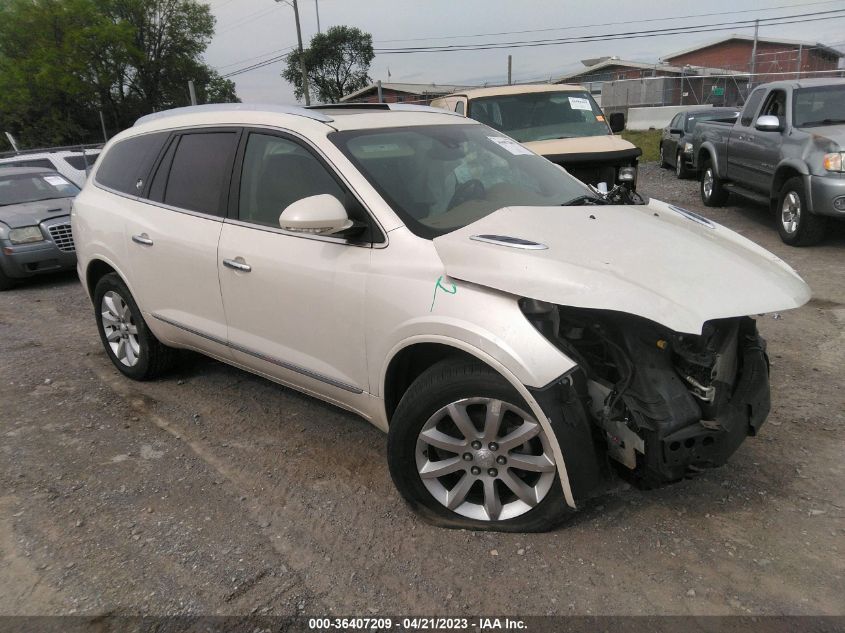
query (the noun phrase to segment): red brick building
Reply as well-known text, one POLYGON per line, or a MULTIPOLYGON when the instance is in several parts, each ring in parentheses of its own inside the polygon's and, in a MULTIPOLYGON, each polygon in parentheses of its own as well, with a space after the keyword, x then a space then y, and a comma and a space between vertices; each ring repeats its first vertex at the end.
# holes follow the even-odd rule
MULTIPOLYGON (((819 43, 763 37, 758 37, 756 53, 755 76, 752 81, 756 84, 788 78, 794 78, 799 71, 802 76, 835 76, 835 73, 817 74, 821 71, 833 71, 837 69, 843 53, 830 47, 819 43)), ((662 61, 675 66, 686 66, 720 68, 736 72, 751 73, 754 36, 734 34, 720 39, 667 55, 662 57, 662 61)))

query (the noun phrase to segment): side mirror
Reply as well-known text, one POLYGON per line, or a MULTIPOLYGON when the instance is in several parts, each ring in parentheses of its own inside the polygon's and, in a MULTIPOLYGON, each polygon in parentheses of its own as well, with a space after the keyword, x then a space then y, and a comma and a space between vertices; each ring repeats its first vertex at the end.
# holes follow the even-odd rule
POLYGON ((327 194, 321 194, 300 199, 284 209, 279 218, 279 224, 281 228, 289 231, 313 234, 329 235, 349 229, 353 226, 353 222, 349 217, 343 204, 334 196, 327 194))
POLYGON ((608 120, 610 128, 613 133, 617 133, 623 131, 625 127, 625 118, 624 113, 618 112, 609 115, 608 120))
POLYGON ((780 131, 783 129, 780 121, 777 116, 769 115, 758 116, 755 126, 757 130, 764 131, 780 131))

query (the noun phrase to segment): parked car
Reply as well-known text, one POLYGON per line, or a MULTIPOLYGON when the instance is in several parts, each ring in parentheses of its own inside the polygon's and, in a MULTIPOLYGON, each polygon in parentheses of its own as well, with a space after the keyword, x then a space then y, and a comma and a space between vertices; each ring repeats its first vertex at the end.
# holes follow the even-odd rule
POLYGON ((724 107, 711 107, 707 108, 695 108, 676 114, 668 125, 663 129, 659 147, 659 162, 661 166, 669 166, 674 167, 677 178, 683 179, 688 177, 694 173, 692 152, 693 148, 692 139, 697 123, 704 121, 721 121, 733 123, 739 115, 739 109, 724 107))
POLYGON ((7 152, 0 154, 0 167, 31 167, 56 171, 81 189, 84 185, 89 171, 94 164, 101 151, 99 148, 81 150, 60 149, 54 150, 14 152, 7 152))
POLYGON ((635 190, 638 159, 642 151, 631 143, 614 134, 624 129, 624 116, 620 113, 612 115, 608 121, 590 93, 581 86, 560 84, 537 84, 474 89, 452 94, 432 101, 430 105, 465 115, 515 139, 531 150, 562 166, 571 174, 583 182, 595 185, 604 182, 609 187, 624 181, 635 190))
POLYGON ((70 220, 71 201, 80 192, 77 187, 55 171, 35 168, 0 167, 0 290, 9 290, 17 280, 76 267, 76 258, 70 220))
POLYGON ((693 141, 695 166, 701 173, 701 198, 706 206, 722 206, 730 192, 764 204, 776 212, 778 229, 781 239, 791 246, 815 245, 825 237, 828 217, 845 218, 845 79, 806 79, 763 84, 751 93, 736 124, 705 122, 697 126, 693 141))
POLYGON ((723 464, 745 438, 758 432, 770 409, 766 347, 749 315, 797 307, 809 300, 810 290, 789 266, 754 243, 694 213, 657 201, 621 207, 590 188, 494 129, 434 108, 379 104, 317 109, 238 104, 183 108, 144 117, 110 142, 73 209, 79 276, 93 302, 96 325, 110 361, 126 376, 140 381, 160 375, 172 362, 175 347, 193 349, 355 412, 388 433, 387 458, 396 488, 423 517, 445 526, 522 531, 547 529, 614 479, 612 463, 635 482, 672 482, 700 469, 723 464))

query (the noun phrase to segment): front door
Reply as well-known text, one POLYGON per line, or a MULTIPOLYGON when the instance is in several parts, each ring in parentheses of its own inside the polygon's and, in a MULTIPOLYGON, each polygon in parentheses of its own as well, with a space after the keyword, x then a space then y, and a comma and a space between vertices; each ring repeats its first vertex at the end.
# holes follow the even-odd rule
POLYGON ((350 195, 323 161, 296 139, 277 133, 252 131, 244 142, 238 159, 240 178, 232 193, 228 220, 224 223, 219 246, 218 268, 228 328, 228 338, 235 361, 280 381, 340 402, 369 389, 365 348, 365 293, 371 253, 371 241, 292 233, 279 228, 279 215, 292 202, 318 194, 333 194, 350 209, 350 195))

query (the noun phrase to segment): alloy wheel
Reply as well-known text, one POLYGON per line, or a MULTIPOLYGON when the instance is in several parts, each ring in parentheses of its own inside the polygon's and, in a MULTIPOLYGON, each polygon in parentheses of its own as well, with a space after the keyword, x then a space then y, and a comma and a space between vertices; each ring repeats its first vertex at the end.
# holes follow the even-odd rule
POLYGON ((712 195, 714 183, 714 178, 712 168, 708 167, 705 171, 702 182, 702 188, 705 198, 709 199, 712 195))
POLYGON ((554 482, 556 467, 548 438, 539 423, 525 411, 502 400, 478 397, 465 399, 446 405, 433 414, 423 426, 418 436, 415 454, 418 473, 425 487, 439 503, 460 515, 477 520, 505 520, 519 516, 529 511, 543 500, 554 482))
POLYGON ((116 291, 108 291, 103 296, 101 303, 101 320, 107 343, 115 357, 125 366, 132 367, 136 365, 140 356, 140 345, 137 327, 128 304, 116 291))
POLYGON ((801 199, 797 192, 793 191, 789 191, 784 198, 781 211, 781 222, 786 233, 793 234, 797 231, 800 222, 801 214, 801 199))

